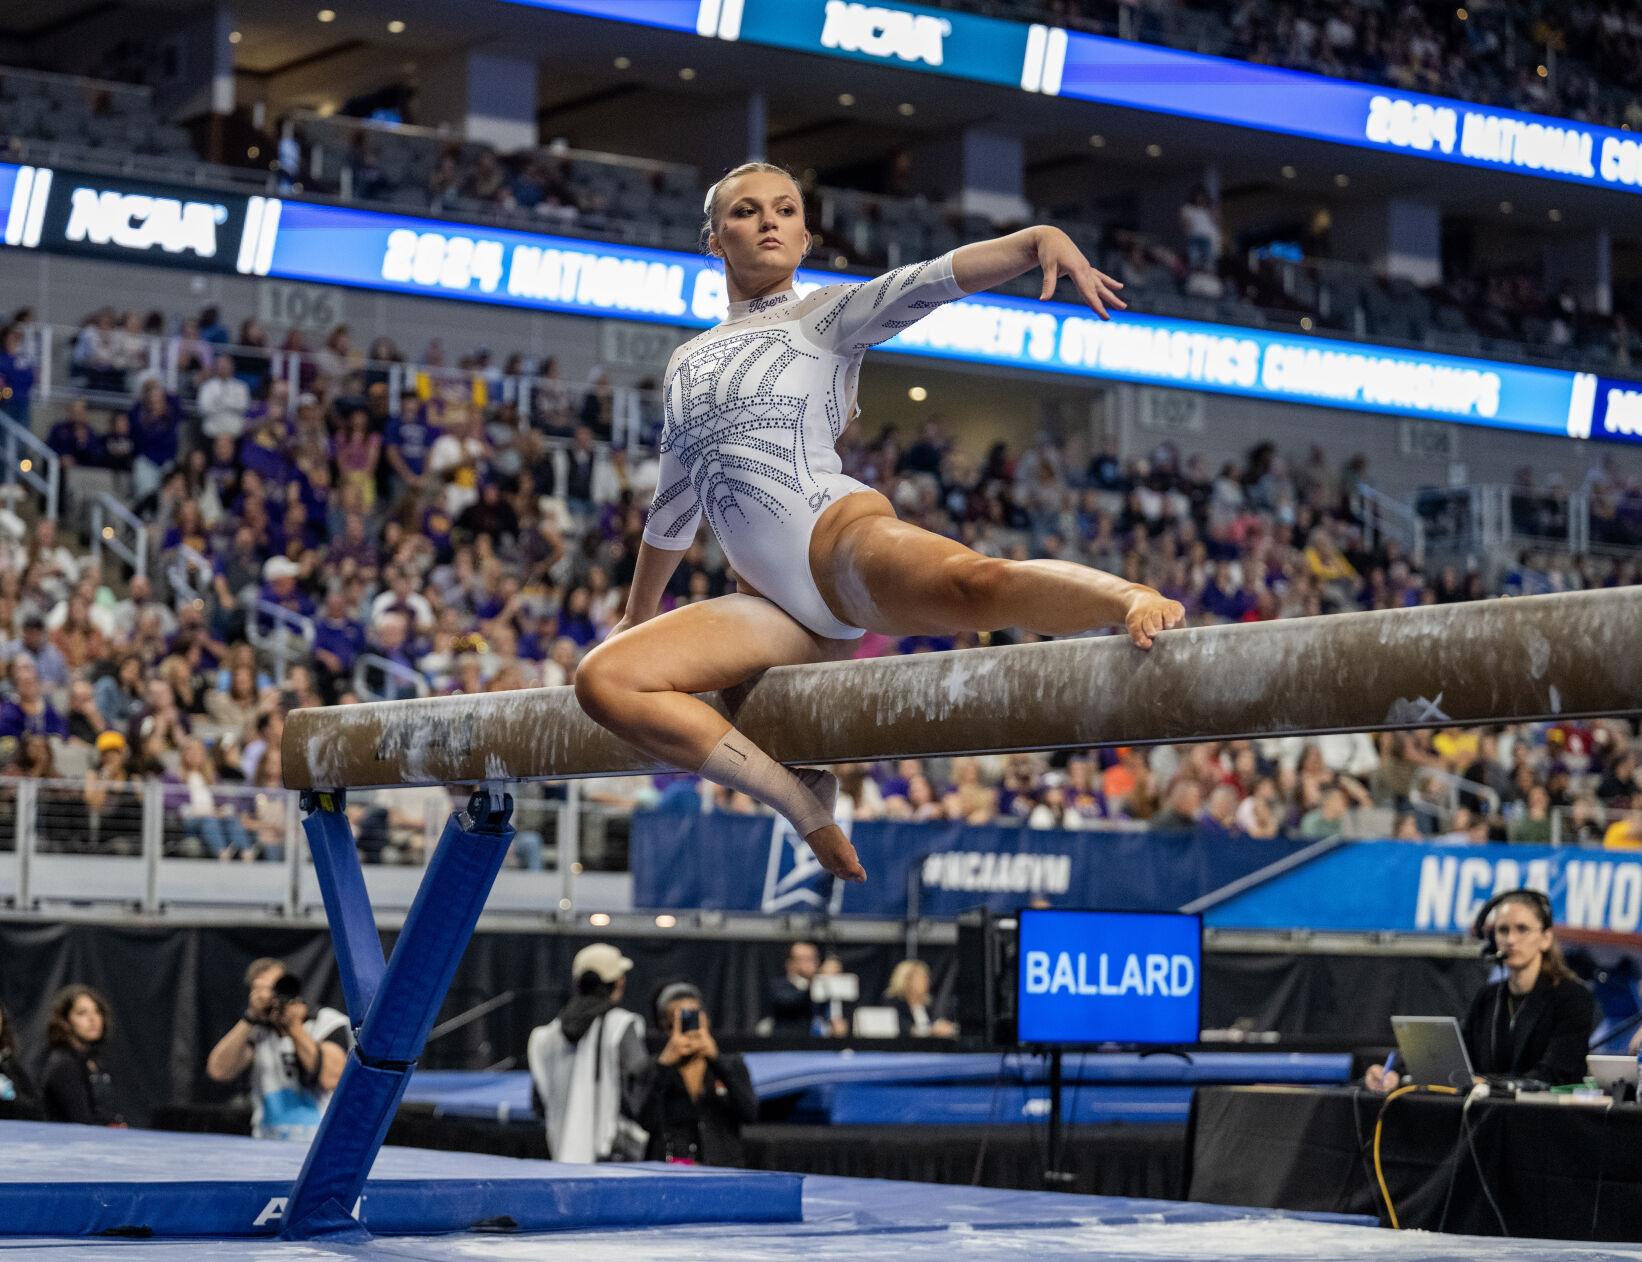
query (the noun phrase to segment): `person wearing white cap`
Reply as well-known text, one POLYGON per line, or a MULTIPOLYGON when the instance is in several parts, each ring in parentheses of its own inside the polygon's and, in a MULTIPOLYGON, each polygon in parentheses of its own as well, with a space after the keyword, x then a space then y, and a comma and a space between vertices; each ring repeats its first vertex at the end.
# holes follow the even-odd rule
POLYGON ((586 1163, 598 1161, 642 1159, 649 1135, 633 1120, 639 1083, 647 1067, 643 1018, 618 1006, 633 962, 608 943, 594 943, 582 948, 571 963, 572 997, 552 1022, 531 1032, 526 1054, 535 1093, 545 1118, 550 1156, 557 1161, 586 1163))

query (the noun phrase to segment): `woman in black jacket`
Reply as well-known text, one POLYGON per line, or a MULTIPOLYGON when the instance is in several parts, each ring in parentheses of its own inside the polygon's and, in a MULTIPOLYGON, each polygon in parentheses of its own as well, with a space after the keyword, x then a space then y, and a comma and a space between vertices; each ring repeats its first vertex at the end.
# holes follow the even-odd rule
POLYGON ((668 1032, 666 1043, 650 1061, 637 1094, 640 1124, 649 1132, 646 1159, 732 1167, 745 1165, 741 1127, 756 1120, 758 1103, 745 1062, 739 1054, 721 1052, 714 1039, 699 989, 682 981, 663 988, 655 1002, 659 1030, 668 1032))
POLYGON ((51 1004, 48 1028, 49 1053, 41 1088, 47 1120, 96 1125, 124 1125, 114 1105, 112 1080, 101 1060, 100 1047, 111 1031, 108 1004, 99 993, 86 985, 72 984, 59 991, 51 1004))
MULTIPOLYGON (((1480 1076, 1498 1076, 1534 1080, 1553 1086, 1582 1082, 1586 1075, 1586 1056, 1598 1013, 1590 992, 1568 966, 1554 938, 1550 902, 1541 892, 1523 889, 1500 896, 1483 931, 1493 945, 1493 955, 1506 970, 1506 977, 1483 988, 1474 998, 1462 1023, 1462 1032, 1474 1072, 1480 1076)), ((1399 1075, 1377 1064, 1369 1069, 1364 1081, 1370 1089, 1388 1091, 1398 1086, 1399 1075)))
POLYGON ((1537 1080, 1552 1086, 1582 1082, 1587 1073, 1586 1058, 1597 1015, 1592 995, 1569 968, 1554 938, 1549 903, 1545 896, 1527 890, 1506 895, 1496 907, 1486 930, 1507 976, 1477 993, 1461 1026, 1475 1073, 1537 1080))

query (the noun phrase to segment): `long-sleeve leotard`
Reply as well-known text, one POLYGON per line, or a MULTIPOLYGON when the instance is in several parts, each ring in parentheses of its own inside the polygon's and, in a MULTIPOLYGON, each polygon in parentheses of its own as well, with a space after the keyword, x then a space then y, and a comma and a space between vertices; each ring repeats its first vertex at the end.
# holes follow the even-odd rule
POLYGON ((676 349, 664 376, 664 417, 658 486, 643 536, 652 546, 675 550, 689 547, 703 513, 736 573, 814 632, 832 638, 854 638, 863 631, 840 621, 823 601, 810 572, 807 546, 816 521, 828 505, 867 486, 843 474, 835 443, 857 412, 857 379, 864 353, 964 293, 953 277, 951 253, 937 259, 906 266, 866 282, 823 286, 801 297, 793 290, 731 305, 727 320, 676 349))

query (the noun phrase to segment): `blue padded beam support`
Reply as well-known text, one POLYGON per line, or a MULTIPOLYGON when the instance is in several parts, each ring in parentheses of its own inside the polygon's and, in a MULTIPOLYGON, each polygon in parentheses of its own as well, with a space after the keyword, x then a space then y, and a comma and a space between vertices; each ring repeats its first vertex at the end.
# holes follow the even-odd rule
POLYGON ((289 1239, 305 1239, 323 1236, 364 1238, 367 1234, 353 1213, 412 1073, 409 1066, 376 1068, 363 1063, 355 1047, 309 1150, 287 1206, 282 1236, 289 1239))
POLYGON ((301 803, 305 813, 303 824, 324 904, 349 1016, 358 1021, 372 1007, 385 967, 379 934, 362 874, 355 839, 346 814, 343 792, 304 792, 301 803))
MULTIPOLYGON (((291 1239, 364 1234, 353 1213, 414 1067, 515 833, 509 822, 513 802, 509 796, 481 791, 473 796, 466 811, 451 816, 403 926, 391 958, 359 1026, 356 1044, 292 1192, 281 1237, 291 1239)), ((359 881, 357 859, 351 870, 359 881)), ((345 897, 337 910, 347 913, 345 897)))
POLYGON ((507 796, 498 832, 485 828, 492 821, 474 816, 475 806, 486 798, 479 792, 467 811, 451 816, 408 913, 390 959, 379 995, 362 1023, 358 1042, 368 1063, 409 1062, 418 1058, 515 834, 506 819, 513 800, 507 796))

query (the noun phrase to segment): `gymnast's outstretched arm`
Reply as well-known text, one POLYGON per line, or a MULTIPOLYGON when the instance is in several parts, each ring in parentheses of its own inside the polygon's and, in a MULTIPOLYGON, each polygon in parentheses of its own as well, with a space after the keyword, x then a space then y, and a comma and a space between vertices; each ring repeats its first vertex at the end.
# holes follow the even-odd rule
POLYGON ((1058 279, 1065 275, 1086 303, 1103 318, 1110 318, 1110 310, 1127 308, 1117 293, 1124 285, 1093 267, 1063 230, 1047 225, 1037 225, 994 239, 959 247, 952 255, 953 278, 968 294, 990 289, 1038 267, 1043 271, 1043 285, 1040 299, 1046 301, 1053 295, 1058 279))

